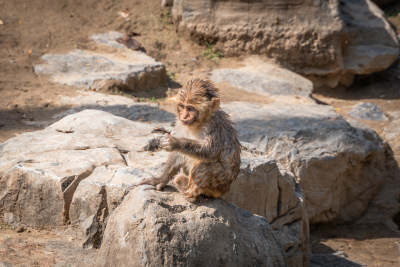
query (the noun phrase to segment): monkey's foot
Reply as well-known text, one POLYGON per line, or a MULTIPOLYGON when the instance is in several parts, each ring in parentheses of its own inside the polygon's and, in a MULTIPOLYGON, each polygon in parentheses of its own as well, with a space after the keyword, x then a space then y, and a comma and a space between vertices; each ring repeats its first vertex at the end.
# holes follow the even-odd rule
POLYGON ((159 178, 147 178, 137 184, 138 186, 141 185, 148 184, 156 187, 157 190, 160 191, 166 186, 166 183, 161 181, 161 179, 159 178))
POLYGON ((175 177, 174 181, 173 181, 177 189, 181 192, 185 192, 185 190, 187 190, 189 180, 188 176, 187 176, 183 174, 179 174, 179 175, 175 177))
POLYGON ((194 203, 197 201, 198 197, 199 196, 196 196, 190 193, 188 193, 184 194, 185 197, 189 202, 194 203))
POLYGON ((193 198, 185 197, 187 201, 189 201, 190 203, 194 203, 198 200, 196 199, 198 198, 192 197, 193 198))
POLYGON ((167 185, 165 183, 161 183, 157 185, 156 188, 159 192, 160 191, 167 185))

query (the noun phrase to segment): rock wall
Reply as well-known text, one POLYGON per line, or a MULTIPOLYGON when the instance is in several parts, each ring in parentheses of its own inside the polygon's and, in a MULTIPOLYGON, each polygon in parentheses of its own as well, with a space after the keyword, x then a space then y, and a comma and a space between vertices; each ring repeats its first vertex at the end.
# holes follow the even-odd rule
POLYGON ((194 0, 175 0, 173 7, 173 13, 178 32, 194 41, 203 44, 212 44, 227 56, 233 56, 243 54, 261 54, 275 59, 281 64, 296 72, 307 76, 319 84, 325 84, 334 87, 340 82, 346 85, 352 84, 355 74, 368 74, 386 69, 396 60, 399 53, 399 46, 396 34, 384 17, 383 13, 375 4, 368 0, 354 0, 348 1, 332 0, 328 1, 318 0, 290 1, 286 0, 246 2, 233 0, 229 1, 194 0))

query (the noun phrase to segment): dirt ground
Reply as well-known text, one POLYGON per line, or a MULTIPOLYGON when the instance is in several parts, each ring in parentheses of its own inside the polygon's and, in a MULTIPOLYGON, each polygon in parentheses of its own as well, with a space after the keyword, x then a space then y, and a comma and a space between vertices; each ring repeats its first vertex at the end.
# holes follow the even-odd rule
MULTIPOLYGON (((141 42, 149 55, 164 63, 167 67, 170 88, 177 88, 193 77, 206 75, 215 67, 227 65, 239 65, 242 58, 218 59, 210 59, 203 55, 207 48, 186 41, 177 35, 168 10, 161 10, 159 0, 89 0, 83 1, 53 0, 16 0, 12 1, 0 0, 0 143, 23 132, 39 130, 45 126, 35 122, 51 120, 53 115, 69 108, 59 101, 60 96, 74 96, 78 88, 54 84, 44 75, 37 76, 33 71, 33 66, 41 62, 40 57, 45 54, 65 52, 75 49, 89 49, 93 45, 89 39, 92 34, 106 32, 112 30, 140 34, 134 38, 141 42)), ((400 234, 381 225, 355 226, 312 226, 311 243, 313 253, 324 254, 339 252, 347 256, 349 260, 370 266, 400 266, 400 234)), ((94 251, 83 251, 76 242, 51 232, 30 229, 19 233, 15 230, 3 225, 0 229, 0 266, 81 266, 93 259, 94 251)), ((385 113, 400 110, 400 81, 395 72, 388 71, 368 77, 359 77, 354 85, 348 88, 318 88, 312 97, 333 107, 346 118, 351 107, 360 102, 374 102, 381 106, 385 113)), ((237 90, 232 91, 221 87, 223 101, 244 100, 268 102, 268 100, 237 90)), ((364 120, 364 123, 372 127, 382 136, 390 122, 376 122, 364 120)), ((400 138, 389 141, 397 161, 400 162, 400 138)), ((400 15, 390 17, 393 24, 400 26, 400 15)), ((153 93, 157 98, 166 97, 165 89, 153 93)), ((141 97, 131 96, 138 101, 144 101, 141 97)), ((162 105, 166 103, 159 99, 162 105)))

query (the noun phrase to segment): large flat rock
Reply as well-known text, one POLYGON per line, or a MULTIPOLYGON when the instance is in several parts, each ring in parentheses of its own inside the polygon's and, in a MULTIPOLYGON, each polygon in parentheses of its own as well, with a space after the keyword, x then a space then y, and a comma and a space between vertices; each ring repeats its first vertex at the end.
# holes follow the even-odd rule
MULTIPOLYGON (((100 110, 86 110, 78 113, 69 115, 41 131, 23 134, 0 145, 0 218, 11 224, 24 224, 29 226, 49 228, 69 224, 71 233, 81 240, 85 248, 98 248, 102 244, 105 231, 114 213, 137 183, 143 179, 160 173, 166 161, 168 153, 153 145, 150 150, 149 144, 157 144, 162 135, 150 132, 156 125, 169 126, 161 120, 152 123, 128 120, 100 110)), ((266 217, 283 248, 289 263, 296 263, 296 266, 306 266, 309 258, 308 231, 308 221, 304 206, 302 190, 292 174, 281 168, 271 159, 253 153, 249 150, 244 152, 240 175, 234 184, 228 198, 239 206, 247 209, 256 214, 266 217)), ((138 104, 138 108, 143 108, 144 104, 138 104)), ((157 109, 149 105, 151 111, 157 109)))
POLYGON ((123 36, 121 33, 115 32, 96 35, 92 37, 95 42, 99 43, 100 47, 107 46, 107 49, 85 50, 76 50, 63 54, 47 54, 42 57, 46 64, 35 65, 34 69, 36 73, 50 74, 53 81, 59 83, 77 87, 83 89, 101 89, 105 87, 109 87, 115 84, 120 88, 137 91, 166 86, 167 80, 165 66, 161 63, 139 51, 134 51, 117 42, 116 39, 123 36))
POLYGON ((0 216, 3 217, 5 212, 12 213, 16 223, 21 223, 37 227, 48 227, 57 226, 69 221, 69 207, 74 193, 79 183, 86 178, 99 166, 117 165, 126 166, 126 162, 123 153, 130 151, 140 151, 147 140, 142 133, 150 133, 152 127, 144 123, 135 122, 100 111, 87 110, 82 112, 79 117, 71 115, 41 131, 26 133, 11 139, 0 145, 0 203, 0 216), (133 136, 139 137, 140 144, 130 142, 133 136))
POLYGON ((248 91, 250 93, 255 93, 259 95, 264 95, 270 98, 277 96, 286 96, 284 95, 295 96, 310 97, 313 90, 313 85, 311 81, 293 72, 278 66, 274 64, 252 56, 244 61, 244 66, 236 69, 217 69, 213 70, 210 77, 214 82, 221 83, 227 83, 235 86, 240 89, 248 91))

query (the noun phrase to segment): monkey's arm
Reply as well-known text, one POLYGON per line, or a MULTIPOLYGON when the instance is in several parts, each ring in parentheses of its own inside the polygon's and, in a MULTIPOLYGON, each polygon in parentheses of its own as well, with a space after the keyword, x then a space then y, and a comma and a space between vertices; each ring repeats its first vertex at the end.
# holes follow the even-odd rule
POLYGON ((146 179, 140 182, 138 185, 149 184, 155 186, 156 186, 157 190, 162 190, 162 189, 179 171, 183 165, 183 157, 177 152, 172 152, 169 156, 163 172, 160 177, 155 177, 146 179))
POLYGON ((212 143, 213 138, 207 138, 202 141, 184 138, 177 138, 170 136, 168 139, 166 149, 168 151, 178 151, 184 154, 204 160, 211 161, 217 160, 220 155, 220 148, 212 143))

